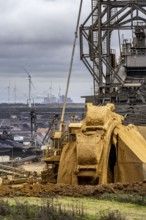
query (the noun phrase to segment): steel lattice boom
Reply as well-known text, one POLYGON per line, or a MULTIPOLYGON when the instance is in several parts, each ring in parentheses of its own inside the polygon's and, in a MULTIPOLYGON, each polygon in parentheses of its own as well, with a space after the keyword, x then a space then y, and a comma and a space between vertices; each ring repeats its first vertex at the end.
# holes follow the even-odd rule
POLYGON ((146 1, 142 0, 138 1, 122 1, 114 0, 116 1, 106 0, 91 0, 91 12, 80 28, 80 53, 81 59, 93 77, 94 85, 94 96, 86 97, 87 99, 97 104, 102 104, 108 101, 116 103, 129 103, 131 104, 136 103, 145 104, 146 100, 145 82, 146 72, 146 1), (117 41, 117 48, 119 48, 119 58, 117 62, 115 52, 112 47, 112 42, 117 41), (125 32, 131 36, 131 42, 123 38, 125 32))

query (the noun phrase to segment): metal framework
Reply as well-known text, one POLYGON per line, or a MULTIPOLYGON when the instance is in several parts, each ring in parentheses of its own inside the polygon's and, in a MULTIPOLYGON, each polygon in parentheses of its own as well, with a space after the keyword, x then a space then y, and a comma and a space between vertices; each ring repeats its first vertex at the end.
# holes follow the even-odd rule
MULTIPOLYGON (((136 81, 135 85, 132 80, 132 87, 129 83, 129 81, 120 76, 119 71, 120 68, 123 63, 122 57, 121 55, 119 63, 116 67, 113 63, 114 55, 111 50, 111 38, 117 36, 119 47, 119 53, 121 54, 122 35, 123 31, 129 30, 134 33, 137 27, 141 26, 140 32, 146 29, 146 0, 132 0, 128 1, 124 0, 91 0, 91 12, 88 16, 84 22, 80 27, 80 56, 85 65, 89 71, 93 78, 94 84, 94 100, 91 101, 95 102, 102 103, 107 101, 112 98, 119 101, 119 96, 127 96, 126 103, 130 96, 130 102, 134 96, 138 96, 141 103, 145 103, 145 98, 141 91, 145 81, 143 76, 140 81, 136 81)), ((142 72, 146 71, 145 68, 142 72)))

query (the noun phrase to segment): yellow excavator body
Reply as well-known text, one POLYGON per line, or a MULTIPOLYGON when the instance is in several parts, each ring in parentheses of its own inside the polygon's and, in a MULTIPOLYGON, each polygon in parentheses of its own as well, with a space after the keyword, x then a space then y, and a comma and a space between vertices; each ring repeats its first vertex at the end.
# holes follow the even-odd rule
MULTIPOLYGON (((115 182, 126 182, 143 181, 146 177, 146 141, 139 131, 139 128, 133 125, 124 126, 123 123, 124 118, 114 112, 115 106, 110 103, 105 106, 95 106, 91 103, 87 103, 86 107, 87 109, 85 119, 80 123, 74 123, 69 125, 69 129, 68 140, 66 144, 61 147, 60 155, 59 160, 57 164, 58 168, 56 170, 56 183, 73 184, 101 184, 115 182)), ((50 160, 52 164, 52 157, 50 157, 50 160)), ((45 160, 49 162, 49 158, 45 160)))

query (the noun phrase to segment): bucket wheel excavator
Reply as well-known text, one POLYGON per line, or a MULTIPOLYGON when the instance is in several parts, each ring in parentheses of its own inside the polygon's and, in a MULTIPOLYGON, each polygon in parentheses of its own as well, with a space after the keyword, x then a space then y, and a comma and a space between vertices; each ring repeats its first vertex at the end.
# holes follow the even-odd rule
POLYGON ((123 116, 117 114, 113 111, 115 107, 114 104, 108 104, 105 106, 95 106, 89 102, 86 106, 87 109, 86 116, 82 123, 70 123, 68 131, 65 136, 60 132, 56 132, 53 141, 55 144, 53 149, 52 147, 52 154, 46 154, 44 161, 46 162, 47 168, 43 173, 43 180, 52 182, 68 184, 99 184, 115 182, 126 182, 143 181, 146 177, 146 142, 143 136, 139 132, 136 126, 132 125, 125 126, 122 123, 124 119, 123 116))
MULTIPOLYGON (((86 115, 84 120, 80 123, 70 123, 67 130, 63 124, 64 118, 61 119, 61 129, 53 135, 53 146, 49 148, 53 151, 46 154, 44 159, 47 168, 42 174, 43 180, 52 182, 70 184, 102 184, 106 183, 143 181, 146 177, 146 137, 145 133, 146 117, 146 26, 146 2, 142 0, 135 1, 105 0, 91 0, 91 12, 87 18, 80 27, 80 51, 81 59, 89 71, 93 78, 93 85, 94 95, 90 96, 86 96, 86 115), (112 51, 112 44, 115 45, 117 40, 116 49, 119 43, 119 60, 116 59, 115 49, 112 51), (129 42, 124 35, 133 37, 129 42)), ((79 18, 78 16, 77 28, 75 32, 75 39, 73 47, 73 55, 76 41, 79 18)), ((73 57, 72 57, 68 79, 70 78, 73 57)), ((81 11, 82 0, 81 1, 79 15, 81 11)), ((65 106, 63 109, 63 116, 65 111, 65 106)), ((67 98, 67 90, 65 96, 67 98)), ((69 84, 68 80, 67 88, 69 84)))

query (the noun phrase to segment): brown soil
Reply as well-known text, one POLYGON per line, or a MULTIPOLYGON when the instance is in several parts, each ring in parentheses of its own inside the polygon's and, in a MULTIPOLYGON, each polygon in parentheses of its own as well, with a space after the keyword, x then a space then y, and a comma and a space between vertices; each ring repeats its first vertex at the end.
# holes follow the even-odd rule
POLYGON ((122 183, 111 184, 107 184, 94 186, 89 185, 83 186, 72 185, 58 184, 53 184, 49 183, 45 184, 37 183, 30 184, 30 183, 19 185, 1 185, 0 188, 0 196, 31 196, 36 197, 59 196, 57 195, 64 196, 81 197, 88 196, 93 197, 97 197, 102 194, 107 193, 130 193, 134 194, 145 195, 146 197, 146 181, 142 182, 136 182, 131 184, 127 183, 122 184, 122 183))
POLYGON ((23 168, 24 170, 34 172, 35 170, 38 174, 42 174, 41 173, 45 167, 45 163, 43 162, 37 162, 33 163, 26 163, 20 166, 20 168, 23 168))
MULTIPOLYGON (((98 185, 94 186, 88 185, 80 185, 58 184, 54 184, 50 183, 42 184, 36 180, 34 178, 34 183, 17 184, 13 185, 0 185, 0 195, 1 197, 6 196, 32 196, 36 197, 57 196, 59 195, 62 196, 82 197, 86 196, 93 197, 97 197, 102 194, 107 193, 130 193, 134 194, 145 195, 146 197, 146 180, 142 182, 128 183, 121 183, 98 185)), ((37 173, 39 173, 43 170, 44 166, 44 163, 40 162, 41 163, 37 163, 27 164, 22 167, 26 170, 37 171, 37 173)), ((69 163, 68 166, 70 166, 69 163)))

